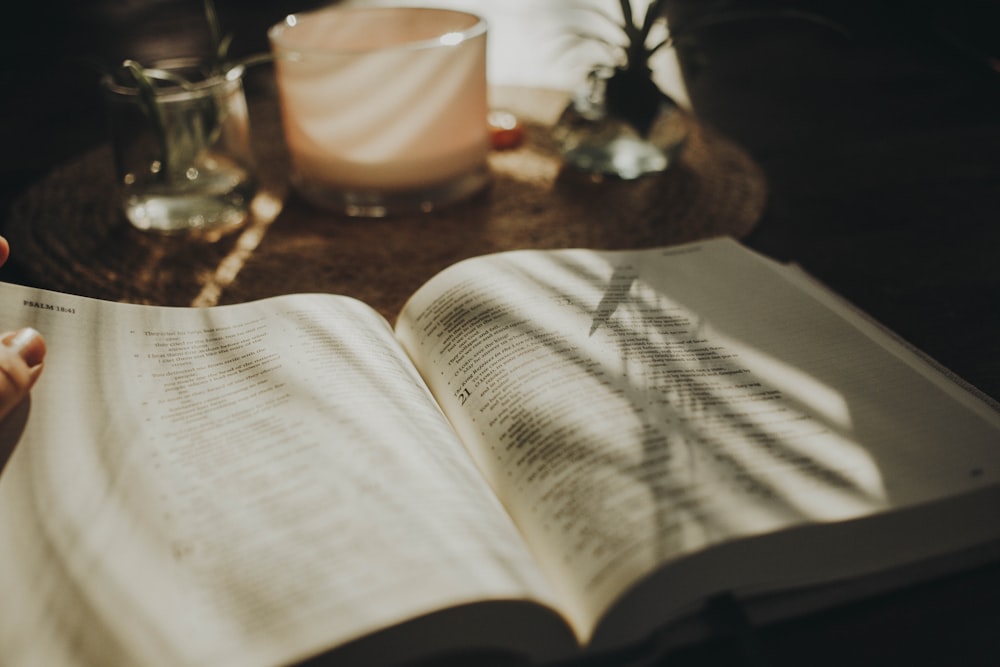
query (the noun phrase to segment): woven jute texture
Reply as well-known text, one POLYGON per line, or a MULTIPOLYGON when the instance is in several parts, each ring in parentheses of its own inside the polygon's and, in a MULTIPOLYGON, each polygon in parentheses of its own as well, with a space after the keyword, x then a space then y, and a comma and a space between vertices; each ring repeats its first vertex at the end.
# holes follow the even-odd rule
POLYGON ((491 90, 491 103, 515 112, 527 129, 526 139, 519 147, 490 154, 491 184, 483 192, 462 203, 438 211, 380 219, 352 219, 316 209, 299 199, 287 184, 287 159, 276 100, 270 95, 251 101, 251 124, 261 186, 252 218, 243 226, 217 238, 154 235, 131 228, 117 204, 110 147, 102 146, 52 171, 16 201, 6 232, 12 245, 13 259, 36 286, 105 299, 178 306, 226 304, 296 292, 342 293, 363 300, 392 320, 409 295, 425 280, 452 263, 471 256, 517 248, 593 247, 613 249, 667 245, 723 235, 741 238, 751 231, 762 215, 768 194, 761 168, 739 147, 685 113, 686 143, 668 171, 631 181, 590 179, 563 166, 549 132, 566 98, 555 91, 510 88, 491 90))

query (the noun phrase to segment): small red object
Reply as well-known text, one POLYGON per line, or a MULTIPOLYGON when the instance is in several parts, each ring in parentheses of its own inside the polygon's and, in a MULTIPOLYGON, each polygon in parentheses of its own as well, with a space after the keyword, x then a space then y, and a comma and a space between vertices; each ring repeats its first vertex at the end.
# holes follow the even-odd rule
POLYGON ((523 141, 525 136, 525 129, 514 113, 500 109, 495 109, 488 112, 488 122, 492 148, 502 150, 518 147, 523 141))

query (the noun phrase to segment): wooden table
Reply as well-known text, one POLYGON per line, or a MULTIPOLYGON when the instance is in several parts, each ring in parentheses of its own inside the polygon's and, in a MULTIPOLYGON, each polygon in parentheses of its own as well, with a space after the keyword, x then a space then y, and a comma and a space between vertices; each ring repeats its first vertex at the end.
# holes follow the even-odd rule
MULTIPOLYGON (((994 398, 1000 399, 1000 228, 1000 74, 943 40, 940 26, 955 27, 946 5, 883 3, 825 3, 825 12, 850 29, 847 37, 829 24, 792 17, 726 23, 702 31, 658 71, 688 104, 706 134, 742 148, 764 177, 767 197, 745 237, 746 244, 782 260, 796 262, 882 322, 994 398)), ((1000 657, 1000 563, 995 565, 755 632, 761 665, 995 665, 1000 657)), ((47 177, 100 147, 103 137, 100 110, 89 88, 67 70, 54 69, 60 54, 37 49, 30 27, 7 45, 23 54, 12 79, 17 89, 3 109, 3 202, 23 201, 47 177), (65 105, 67 90, 79 104, 65 105)), ((496 42, 517 55, 498 61, 495 83, 523 85, 536 73, 546 88, 568 70, 553 52, 563 48, 540 38, 568 15, 564 3, 512 0, 493 6, 502 13, 495 25, 513 30, 496 42), (532 71, 527 62, 534 59, 551 66, 532 71)), ((262 251, 293 258, 313 240, 343 233, 300 219, 301 206, 288 198, 281 213, 259 238, 246 238, 242 265, 228 284, 223 271, 218 294, 193 289, 188 298, 245 299, 248 276, 276 276, 281 264, 254 266, 252 256, 262 251)), ((133 34, 96 10, 114 5, 109 2, 86 9, 69 3, 45 31, 61 30, 65 49, 117 52, 136 47, 133 34)), ((242 47, 260 50, 262 29, 299 5, 219 2, 221 16, 253 37, 242 47)), ((669 657, 671 665, 754 664, 736 637, 687 648, 669 657)), ((309 256, 334 274, 322 278, 330 286, 351 278, 350 257, 309 256)), ((156 17, 159 35, 175 39, 196 34, 175 13, 156 17)), ((151 290, 168 290, 166 276, 113 275, 119 298, 145 277, 151 290)), ((676 27, 713 3, 676 0, 668 8, 676 27)), ((379 307, 389 316, 417 277, 411 274, 397 291, 366 296, 385 299, 379 307)), ((36 281, 26 268, 5 267, 6 280, 36 281)), ((374 266, 392 267, 398 255, 379 264, 359 260, 356 279, 374 266)), ((423 270, 452 260, 451 251, 430 259, 423 270)), ((215 246, 220 261, 240 244, 215 246)), ((813 9, 819 4, 793 1, 790 5, 813 9)), ((80 257, 103 250, 77 247, 80 257)), ((9 211, 3 220, 8 227, 17 217, 9 211)), ((505 239, 502 229, 487 239, 505 239)), ((597 235, 594 243, 613 242, 597 235)))

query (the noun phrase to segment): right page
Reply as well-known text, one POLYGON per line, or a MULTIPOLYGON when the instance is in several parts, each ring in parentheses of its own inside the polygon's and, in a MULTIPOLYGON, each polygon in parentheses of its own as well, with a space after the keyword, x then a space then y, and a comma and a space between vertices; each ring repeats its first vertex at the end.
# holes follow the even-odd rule
POLYGON ((400 315, 396 333, 493 487, 514 518, 572 616, 579 634, 603 647, 639 639, 715 592, 776 590, 875 572, 1000 539, 1000 419, 995 411, 878 328, 797 274, 749 251, 733 240, 720 239, 680 247, 634 251, 517 251, 469 260, 444 271, 417 292, 400 315))

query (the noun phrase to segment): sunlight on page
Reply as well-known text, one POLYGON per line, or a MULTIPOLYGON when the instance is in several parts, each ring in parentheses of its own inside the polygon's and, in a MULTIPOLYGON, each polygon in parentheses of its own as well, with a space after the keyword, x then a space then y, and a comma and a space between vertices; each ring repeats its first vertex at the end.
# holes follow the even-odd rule
MULTIPOLYGON (((785 478, 779 485, 789 502, 799 502, 801 511, 807 516, 819 519, 838 515, 837 503, 861 498, 867 507, 869 501, 884 502, 886 496, 878 466, 867 449, 852 438, 852 418, 846 400, 837 391, 777 359, 768 356, 735 340, 720 335, 719 339, 738 355, 742 362, 762 383, 785 397, 793 397, 800 413, 784 424, 809 422, 823 424, 830 431, 830 439, 822 446, 817 446, 806 438, 809 434, 797 429, 772 431, 773 435, 780 440, 788 453, 804 465, 810 460, 815 466, 811 471, 849 471, 842 480, 828 473, 819 481, 812 475, 785 478)), ((763 429, 770 430, 765 420, 757 423, 763 429)))
MULTIPOLYGON (((612 591, 622 584, 613 573, 629 578, 653 563, 737 536, 769 531, 793 522, 843 519, 884 503, 878 469, 866 451, 851 440, 850 419, 844 400, 834 390, 743 343, 715 332, 711 325, 638 280, 629 282, 628 296, 610 315, 591 308, 604 323, 583 339, 584 315, 575 326, 557 309, 541 306, 527 317, 540 331, 562 331, 575 350, 562 358, 581 368, 580 376, 561 400, 586 405, 587 427, 581 426, 584 410, 566 412, 555 430, 573 429, 576 446, 591 452, 566 467, 565 478, 574 480, 557 512, 576 510, 588 516, 587 533, 576 533, 574 547, 589 546, 594 556, 588 589, 612 591)), ((559 498, 562 482, 544 491, 542 498, 559 498)))
MULTIPOLYGON (((537 262, 521 254, 495 258, 489 281, 455 270, 440 298, 415 308, 420 341, 439 340, 439 344, 410 355, 428 360, 423 372, 464 440, 481 444, 471 450, 569 605, 581 634, 628 585, 657 566, 718 543, 811 522, 846 519, 885 506, 878 464, 852 437, 852 415, 839 391, 737 337, 726 334, 642 277, 642 266, 609 265, 603 257, 569 253, 537 262), (446 383, 437 382, 435 368, 445 369, 446 383)), ((408 325, 404 322, 400 337, 406 342, 408 325)))
POLYGON ((774 387, 796 397, 808 411, 814 414, 819 418, 843 430, 851 430, 851 418, 847 402, 841 394, 806 374, 739 341, 719 335, 720 339, 741 358, 748 367, 774 387))

